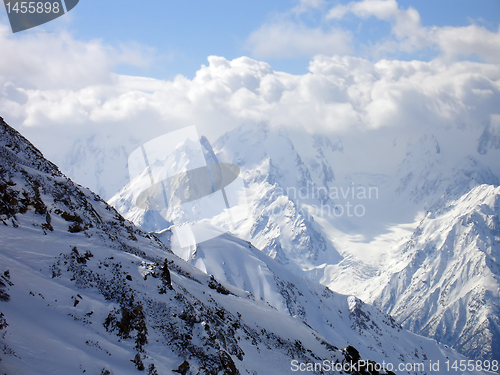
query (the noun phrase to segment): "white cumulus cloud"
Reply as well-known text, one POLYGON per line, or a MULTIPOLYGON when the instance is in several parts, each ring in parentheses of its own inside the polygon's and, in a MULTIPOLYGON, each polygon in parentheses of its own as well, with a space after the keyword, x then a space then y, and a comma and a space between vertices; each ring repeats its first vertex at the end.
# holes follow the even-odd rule
POLYGON ((264 25, 255 31, 251 33, 247 41, 248 47, 257 58, 286 58, 309 57, 319 53, 326 54, 348 54, 352 52, 351 43, 351 36, 348 31, 337 28, 329 28, 325 30, 321 27, 311 28, 302 23, 298 23, 287 20, 283 20, 264 25))
POLYGON ((324 17, 328 20, 341 20, 348 14, 352 14, 361 19, 372 17, 391 24, 392 39, 378 42, 373 48, 377 56, 384 52, 413 52, 430 48, 439 51, 442 57, 449 60, 474 57, 487 62, 500 63, 500 28, 496 32, 490 31, 483 27, 474 25, 459 27, 426 27, 422 26, 418 11, 411 7, 404 9, 400 7, 396 0, 363 0, 361 1, 353 1, 345 5, 339 4, 329 10, 324 17))
MULTIPOLYGON (((111 174, 125 167, 128 153, 139 144, 178 128, 196 125, 200 134, 212 141, 224 133, 242 124, 266 123, 271 126, 339 136, 347 142, 368 145, 360 149, 360 155, 369 151, 371 166, 392 162, 387 155, 388 147, 399 139, 432 131, 452 130, 448 137, 455 147, 473 150, 481 133, 489 126, 497 127, 500 113, 500 64, 440 59, 429 61, 370 60, 339 54, 321 54, 311 59, 308 74, 296 75, 276 71, 268 63, 245 57, 228 60, 222 57, 210 56, 207 65, 200 68, 191 80, 180 75, 171 80, 166 80, 118 75, 112 72, 120 53, 98 41, 79 42, 68 34, 28 35, 13 42, 10 37, 0 33, 0 49, 10 52, 0 63, 0 116, 27 135, 47 156, 63 168, 76 159, 94 160, 90 153, 106 152, 106 165, 90 164, 80 168, 82 181, 95 189, 99 182, 88 177, 100 168, 111 174), (41 44, 52 46, 51 52, 43 48, 41 44), (87 145, 81 149, 74 145, 83 143, 87 145), (40 53, 38 60, 33 58, 33 53, 40 53), (87 154, 78 154, 84 148, 87 154)), ((481 47, 487 52, 496 41, 492 40, 481 47)), ((436 35, 447 30, 442 28, 428 31, 436 35)), ((449 54, 453 55, 458 47, 450 47, 449 54)))

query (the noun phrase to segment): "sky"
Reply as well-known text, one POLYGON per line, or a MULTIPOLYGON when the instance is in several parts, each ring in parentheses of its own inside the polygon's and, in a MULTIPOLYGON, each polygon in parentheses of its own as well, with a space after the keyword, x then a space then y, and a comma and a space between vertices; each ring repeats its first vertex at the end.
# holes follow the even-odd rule
MULTIPOLYGON (((401 14, 411 7, 419 14, 421 27, 463 27, 474 25, 494 33, 498 31, 500 15, 500 2, 496 0, 446 0, 432 1, 428 0, 374 1, 363 3, 386 3, 384 10, 369 9, 347 12, 341 17, 339 12, 353 3, 346 1, 306 0, 301 1, 227 0, 203 1, 145 0, 80 0, 78 6, 65 16, 54 21, 11 37, 22 38, 31 33, 68 31, 76 40, 84 42, 99 40, 105 45, 135 51, 143 58, 131 65, 126 62, 116 65, 114 71, 119 73, 146 76, 161 79, 171 79, 178 74, 191 78, 210 55, 222 56, 230 60, 242 56, 247 56, 269 62, 275 70, 298 74, 306 73, 310 59, 316 54, 346 53, 373 59, 387 57, 408 60, 416 58, 428 60, 441 54, 432 45, 425 48, 402 49, 395 46, 382 48, 381 43, 395 39, 397 19, 396 6, 401 14), (337 16, 331 11, 337 8, 337 16)), ((6 12, 1 12, 0 22, 6 24, 6 12)))
POLYGON ((483 133, 500 134, 500 0, 418 0, 369 0, 347 1, 308 0, 283 1, 241 0, 224 1, 122 0, 80 0, 79 4, 67 14, 42 26, 12 34, 5 9, 0 9, 0 116, 25 135, 53 161, 79 182, 99 191, 99 173, 110 173, 107 166, 95 167, 99 152, 126 164, 126 154, 139 144, 170 131, 195 124, 211 142, 224 133, 242 124, 263 124, 351 138, 351 144, 372 144, 371 155, 361 158, 367 172, 396 160, 382 141, 378 149, 371 139, 388 139, 393 143, 409 136, 453 129, 454 145, 466 148, 483 133), (82 159, 88 159, 86 167, 97 171, 82 173, 82 159), (76 154, 86 144, 86 156, 76 154))

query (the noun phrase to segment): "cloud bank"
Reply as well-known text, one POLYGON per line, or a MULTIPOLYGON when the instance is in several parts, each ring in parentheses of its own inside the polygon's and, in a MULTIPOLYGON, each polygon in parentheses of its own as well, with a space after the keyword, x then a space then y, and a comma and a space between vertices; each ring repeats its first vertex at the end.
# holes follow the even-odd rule
MULTIPOLYGON (((295 75, 274 71, 269 64, 245 57, 229 61, 222 57, 209 56, 207 65, 200 68, 192 80, 180 75, 170 81, 118 75, 111 72, 115 57, 99 44, 74 42, 67 35, 46 37, 54 40, 43 41, 57 46, 39 60, 32 60, 31 53, 37 50, 37 42, 29 39, 17 43, 17 50, 25 51, 12 58, 15 63, 0 63, 0 111, 19 127, 34 128, 69 127, 78 133, 78 128, 113 129, 126 128, 130 134, 154 133, 169 127, 174 128, 197 123, 208 136, 216 136, 244 122, 264 122, 274 126, 304 128, 311 132, 337 133, 385 128, 417 128, 474 125, 490 122, 491 115, 498 114, 500 65, 465 61, 448 62, 440 59, 428 62, 416 61, 382 60, 375 62, 356 57, 336 55, 316 55, 310 63, 308 74, 295 75), (72 61, 89 61, 88 70, 72 61), (64 44, 68 49, 56 48, 64 44), (37 76, 29 79, 29 73, 37 76)), ((0 39, 0 50, 10 43, 3 35, 0 39)))
MULTIPOLYGON (((349 55, 349 33, 340 29, 316 28, 288 20, 264 25, 251 36, 263 55, 270 53, 274 38, 285 38, 276 53, 299 52, 307 56, 324 48, 324 53, 311 57, 308 74, 296 75, 275 71, 268 63, 245 57, 230 60, 210 55, 207 66, 201 66, 192 80, 180 75, 169 81, 113 74, 114 66, 124 62, 139 65, 148 63, 148 53, 134 46, 110 47, 99 41, 80 42, 67 33, 31 34, 15 39, 0 29, 0 50, 4 53, 0 63, 0 115, 30 138, 52 160, 63 167, 75 161, 75 142, 87 142, 87 152, 99 153, 96 143, 105 148, 125 166, 127 153, 141 143, 178 128, 193 125, 212 142, 220 135, 242 124, 266 123, 273 127, 339 136, 359 145, 361 154, 370 151, 371 167, 391 162, 392 157, 384 156, 391 144, 432 131, 453 130, 451 147, 473 150, 485 129, 497 129, 500 112, 500 32, 494 33, 477 26, 430 28, 422 28, 417 12, 411 8, 404 10, 393 0, 366 0, 329 8, 323 0, 302 1, 292 12, 296 15, 306 14, 310 9, 322 9, 325 19, 338 20, 352 14, 360 18, 374 17, 391 23, 393 39, 382 41, 378 48, 388 48, 395 42, 399 48, 423 48, 430 45, 438 46, 442 56, 430 61, 372 60, 349 55), (265 44, 259 42, 258 33, 267 27, 269 39, 265 44), (465 55, 482 56, 483 62, 460 60, 465 55)), ((89 171, 106 167, 93 165, 91 160, 86 167, 89 171)), ((90 160, 96 155, 80 155, 90 160)))

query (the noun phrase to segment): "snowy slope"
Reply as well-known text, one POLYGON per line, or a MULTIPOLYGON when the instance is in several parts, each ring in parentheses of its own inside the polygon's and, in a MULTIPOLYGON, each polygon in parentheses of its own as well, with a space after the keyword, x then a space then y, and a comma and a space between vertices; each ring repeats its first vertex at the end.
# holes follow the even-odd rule
POLYGON ((482 184, 437 212, 428 214, 419 225, 408 242, 401 248, 400 259, 388 273, 398 268, 375 301, 383 310, 391 314, 407 328, 433 338, 456 348, 471 358, 500 360, 500 220, 500 188, 482 184))
MULTIPOLYGON (((228 234, 224 234, 209 241, 204 242, 190 249, 177 250, 177 254, 197 268, 227 285, 249 292, 257 300, 264 301, 283 314, 292 316, 323 335, 328 341, 344 347, 350 345, 355 346, 363 357, 368 357, 380 363, 392 358, 403 363, 419 360, 426 362, 439 360, 441 354, 428 339, 413 334, 401 328, 392 317, 384 314, 353 296, 347 296, 335 293, 319 284, 296 275, 276 261, 270 258, 247 242, 228 234)), ((172 234, 167 229, 157 236, 168 245, 172 234)))
POLYGON ((497 194, 498 179, 489 168, 472 156, 468 156, 455 163, 446 160, 435 137, 427 136, 410 147, 392 184, 395 188, 394 205, 407 212, 421 207, 420 219, 413 224, 392 226, 387 234, 378 236, 368 244, 337 240, 337 244, 340 249, 347 247, 351 250, 338 265, 325 266, 325 278, 321 281, 333 290, 351 293, 370 303, 374 303, 384 311, 392 315, 406 328, 450 345, 471 358, 486 359, 499 359, 498 341, 500 337, 498 326, 499 305, 498 282, 500 275, 496 254, 499 240, 496 225, 498 213, 497 194))
POLYGON ((0 119, 0 188, 1 200, 0 253, 2 272, 0 287, 0 323, 2 347, 0 369, 7 374, 69 374, 84 373, 107 374, 128 374, 144 368, 149 374, 184 373, 254 373, 265 374, 288 373, 292 359, 303 363, 330 360, 341 362, 358 359, 358 351, 351 346, 344 350, 337 349, 352 341, 360 344, 359 351, 395 364, 400 362, 457 359, 464 358, 433 341, 403 331, 387 316, 353 298, 335 294, 320 286, 294 276, 253 248, 243 252, 246 243, 229 236, 221 238, 218 246, 246 258, 235 258, 234 266, 250 264, 261 267, 264 275, 257 277, 257 282, 275 289, 255 298, 259 285, 252 286, 252 294, 240 282, 256 275, 248 274, 237 280, 235 276, 218 281, 176 256, 157 238, 135 227, 93 193, 74 184, 64 176, 26 140, 0 119), (334 327, 324 335, 315 328, 328 323, 321 311, 322 307, 341 310, 329 317, 334 327), (285 289, 289 296, 286 311, 276 294, 278 290, 283 298, 285 289), (415 349, 410 358, 398 358, 399 351, 415 349), (277 276, 274 283, 265 275, 269 271, 277 276), (289 316, 292 308, 298 311, 297 316, 289 316), (369 348, 375 342, 380 348, 369 348))
POLYGON ((149 373, 171 373, 173 369, 189 367, 193 373, 208 371, 231 373, 254 371, 261 373, 287 372, 292 357, 305 362, 320 358, 346 359, 344 355, 307 327, 236 290, 231 293, 217 282, 180 260, 155 238, 127 223, 109 206, 88 190, 78 187, 61 175, 55 166, 44 160, 37 150, 2 121, 1 156, 2 227, 0 232, 2 276, 2 353, 0 368, 10 374, 134 373, 144 365, 149 373))

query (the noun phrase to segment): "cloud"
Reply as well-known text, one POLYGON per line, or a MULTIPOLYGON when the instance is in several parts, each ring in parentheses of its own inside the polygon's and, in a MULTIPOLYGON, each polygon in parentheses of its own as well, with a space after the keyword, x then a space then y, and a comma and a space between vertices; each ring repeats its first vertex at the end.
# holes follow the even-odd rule
POLYGON ((326 16, 327 21, 328 20, 335 19, 342 19, 351 9, 351 7, 342 4, 338 4, 338 5, 330 9, 326 16))
POLYGON ((421 25, 419 13, 413 8, 401 9, 395 0, 362 0, 364 1, 352 2, 345 5, 338 5, 330 9, 327 14, 326 18, 340 20, 348 14, 352 14, 364 20, 373 17, 381 21, 391 23, 391 29, 392 39, 377 42, 372 49, 376 50, 377 54, 381 52, 410 52, 429 47, 433 44, 430 32, 421 25))
POLYGON ((170 81, 116 75, 108 71, 102 82, 68 88, 61 82, 61 88, 54 88, 52 82, 45 88, 34 88, 11 82, 3 85, 0 109, 4 114, 15 117, 21 127, 47 128, 69 127, 77 139, 79 130, 86 134, 90 132, 125 133, 130 136, 146 140, 174 128, 196 124, 205 135, 212 139, 242 123, 249 122, 308 129, 313 132, 348 132, 353 129, 365 131, 382 128, 398 129, 454 126, 459 123, 472 126, 489 121, 491 115, 498 112, 497 105, 500 95, 497 81, 500 74, 500 66, 482 63, 433 61, 429 62, 384 60, 374 63, 365 59, 339 55, 329 56, 319 55, 311 61, 308 74, 294 75, 274 71, 269 64, 244 57, 230 61, 220 57, 210 56, 208 65, 201 68, 192 80, 179 75, 170 81))
POLYGON ((397 16, 400 12, 398 4, 395 0, 365 0, 363 1, 350 3, 351 11, 359 17, 363 18, 367 18, 371 16, 374 16, 380 19, 387 20, 395 16, 397 16))
MULTIPOLYGON (((0 115, 20 130, 68 174, 107 197, 119 189, 126 176, 127 154, 142 143, 178 128, 193 125, 212 142, 220 135, 242 124, 266 123, 271 126, 339 136, 343 139, 357 139, 350 144, 363 144, 360 155, 369 149, 373 165, 383 165, 394 139, 407 139, 410 135, 449 130, 450 143, 461 137, 460 149, 467 149, 491 123, 497 127, 500 101, 500 65, 441 58, 431 61, 404 61, 384 59, 376 62, 361 58, 339 54, 318 55, 311 60, 308 74, 294 75, 276 71, 267 63, 246 57, 231 60, 210 55, 207 65, 200 68, 192 79, 179 75, 170 81, 113 74, 114 66, 124 59, 141 65, 146 60, 139 51, 122 53, 126 49, 110 48, 99 41, 79 42, 66 33, 45 35, 31 34, 15 40, 0 33, 0 50, 9 52, 0 63, 0 115), (98 175, 119 176, 122 170, 124 174, 102 192, 98 175), (382 139, 384 147, 374 146, 374 139, 382 139)), ((445 35, 442 42, 451 57, 457 54, 465 37, 445 35)), ((483 42, 482 53, 494 53, 495 40, 483 42)), ((435 35, 450 31, 444 27, 430 30, 435 35)), ((469 34, 484 32, 481 28, 474 26, 469 34)))
POLYGON ((252 55, 258 58, 285 58, 310 57, 316 54, 347 54, 352 52, 351 43, 351 36, 349 32, 338 28, 329 28, 324 31, 321 27, 311 28, 301 23, 297 23, 287 20, 283 20, 264 25, 250 35, 247 42, 248 48, 252 51, 252 55))
POLYGON ((461 57, 468 57, 476 55, 487 62, 496 63, 500 63, 500 27, 496 33, 475 25, 471 25, 466 27, 451 27, 433 28, 431 31, 431 38, 439 47, 445 57, 449 59, 455 59, 461 57))
POLYGON ((247 47, 253 57, 260 59, 291 59, 301 57, 311 58, 318 54, 330 55, 337 54, 347 54, 356 55, 363 51, 369 56, 380 58, 404 54, 404 53, 431 52, 449 61, 453 60, 474 58, 490 63, 500 63, 500 27, 495 33, 479 25, 472 25, 461 27, 424 27, 421 23, 420 14, 412 7, 405 9, 401 8, 396 0, 371 0, 353 1, 346 4, 339 4, 329 9, 326 2, 322 0, 302 0, 297 6, 266 23, 250 34, 247 41, 247 47), (372 17, 381 22, 389 23, 391 27, 390 34, 369 44, 364 40, 359 40, 355 31, 347 28, 342 21, 349 15, 353 15, 363 21, 372 17), (359 46, 357 52, 354 46, 359 46))
POLYGON ((76 88, 106 82, 111 83, 110 73, 116 65, 125 63, 129 65, 144 67, 152 63, 155 51, 153 49, 132 44, 123 44, 117 47, 106 45, 99 40, 83 41, 76 40, 68 32, 46 33, 28 33, 24 35, 14 35, 8 32, 8 27, 0 23, 0 50, 2 54, 0 61, 0 83, 12 82, 26 88, 76 88))
POLYGON ((401 52, 413 52, 428 49, 435 49, 447 60, 475 57, 487 62, 500 63, 500 29, 496 32, 490 31, 483 27, 472 25, 464 27, 426 27, 422 26, 419 13, 414 8, 402 9, 395 0, 364 0, 360 1, 353 1, 345 5, 340 4, 330 9, 324 19, 337 21, 342 20, 347 14, 352 14, 361 19, 372 17, 391 24, 391 39, 377 42, 371 49, 373 54, 401 52))
POLYGON ((326 8, 327 4, 326 0, 300 0, 298 5, 293 8, 292 11, 295 14, 301 14, 309 11, 313 9, 321 9, 326 8))
MULTIPOLYGON (((51 125, 80 127, 131 126, 130 132, 140 138, 156 134, 167 122, 172 127, 198 123, 208 133, 213 123, 217 123, 217 134, 245 121, 264 122, 332 131, 340 131, 353 127, 370 129, 424 124, 431 122, 436 126, 454 121, 487 121, 493 110, 489 104, 498 98, 498 65, 440 60, 428 62, 388 60, 376 62, 340 54, 316 56, 310 63, 308 75, 293 75, 274 71, 269 64, 245 57, 229 60, 214 56, 208 58, 209 64, 198 71, 192 80, 179 75, 171 81, 117 75, 113 73, 114 64, 123 60, 143 65, 144 59, 139 52, 109 48, 98 41, 80 42, 65 33, 55 34, 32 34, 14 42, 9 36, 0 36, 0 48, 9 52, 0 63, 0 110, 11 114, 21 126, 42 127, 51 125), (136 121, 150 123, 148 132, 143 126, 132 128, 136 121), (32 58, 34 52, 39 52, 37 60, 32 58)), ((392 8, 372 5, 361 9, 385 16, 399 11, 392 8)), ((447 50, 450 56, 459 52, 463 37, 455 35, 456 43, 451 43, 447 50)), ((468 32, 472 40, 484 31, 472 25, 468 32)), ((484 41, 483 52, 494 54, 498 52, 489 49, 496 41, 484 41)), ((450 33, 448 29, 441 28, 432 31, 437 34, 450 33)), ((449 42, 453 37, 443 35, 443 40, 449 42)), ((285 40, 279 48, 288 49, 285 40)), ((382 1, 371 0, 374 5, 382 1)))

